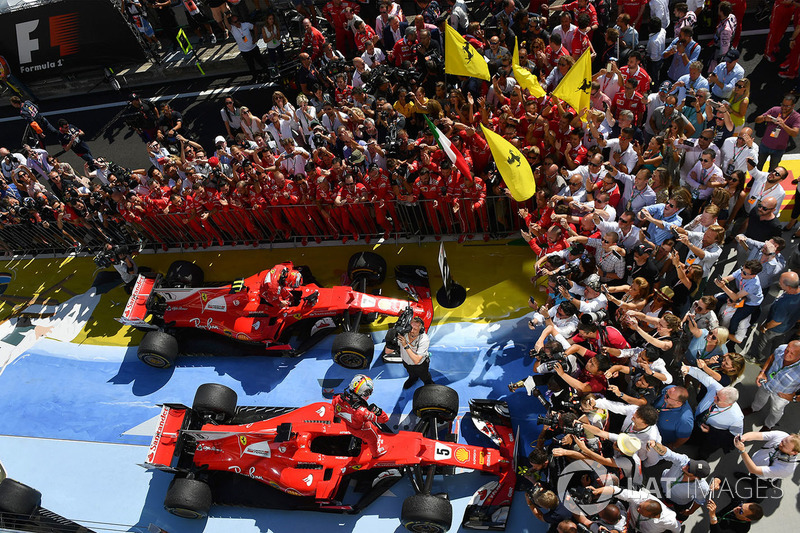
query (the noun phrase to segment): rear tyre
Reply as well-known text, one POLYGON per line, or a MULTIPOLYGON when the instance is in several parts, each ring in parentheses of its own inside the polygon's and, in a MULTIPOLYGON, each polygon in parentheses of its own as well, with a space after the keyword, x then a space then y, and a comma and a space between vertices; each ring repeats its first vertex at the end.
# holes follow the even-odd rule
POLYGON ((199 386, 196 392, 192 406, 193 410, 203 416, 209 415, 222 422, 230 420, 234 415, 238 399, 237 393, 228 387, 220 384, 212 383, 208 383, 199 386))
POLYGON ((401 512, 401 523, 407 530, 417 533, 444 533, 450 529, 452 521, 452 506, 450 501, 430 494, 417 494, 409 497, 404 501, 401 512))
POLYGON ((0 484, 0 512, 12 515, 10 518, 29 518, 41 506, 41 493, 35 489, 10 478, 6 478, 0 484))
POLYGON ((191 262, 182 260, 173 262, 168 269, 165 278, 165 286, 171 288, 192 288, 201 287, 204 282, 204 274, 203 269, 191 262))
POLYGON ((138 348, 137 354, 139 359, 149 366, 162 369, 171 367, 174 363, 178 354, 178 341, 174 336, 168 333, 160 331, 147 331, 138 348))
POLYGON ((452 421, 458 412, 459 404, 458 393, 453 389, 443 385, 432 384, 425 385, 415 391, 413 399, 413 410, 418 417, 422 418, 436 416, 439 420, 448 421, 452 421))
POLYGON ((164 508, 171 513, 182 518, 191 519, 199 519, 207 517, 212 503, 212 497, 210 487, 205 483, 196 479, 180 478, 174 478, 169 487, 164 502, 164 508))
POLYGON ((372 252, 360 252, 353 255, 348 262, 348 267, 347 271, 349 279, 353 282, 360 278, 365 278, 368 286, 377 285, 382 284, 386 277, 387 265, 385 260, 379 255, 372 252))
POLYGON ((362 369, 366 369, 370 367, 374 354, 374 345, 370 336, 366 334, 355 332, 341 332, 334 340, 332 348, 333 359, 335 363, 345 368, 357 370, 362 369))

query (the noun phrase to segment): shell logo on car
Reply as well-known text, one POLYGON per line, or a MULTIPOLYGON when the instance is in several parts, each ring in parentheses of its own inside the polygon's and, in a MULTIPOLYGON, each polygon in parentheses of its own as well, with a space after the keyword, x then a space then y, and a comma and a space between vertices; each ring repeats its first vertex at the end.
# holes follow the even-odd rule
POLYGON ((458 462, 462 463, 466 463, 468 461, 469 457, 469 451, 465 448, 461 447, 456 450, 455 454, 455 458, 458 462))

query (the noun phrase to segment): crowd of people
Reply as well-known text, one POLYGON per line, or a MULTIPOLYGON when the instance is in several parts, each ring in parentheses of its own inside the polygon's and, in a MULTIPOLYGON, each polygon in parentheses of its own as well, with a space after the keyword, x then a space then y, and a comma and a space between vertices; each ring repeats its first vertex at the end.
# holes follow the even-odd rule
MULTIPOLYGON (((538 395, 551 411, 525 474, 534 484, 527 498, 535 516, 559 531, 680 531, 682 521, 703 507, 714 531, 745 531, 764 514, 760 502, 796 468, 800 437, 775 428, 800 387, 800 341, 793 340, 800 315, 800 259, 790 241, 800 212, 796 202, 787 226, 779 222, 790 174, 780 161, 800 129, 795 94, 787 93, 775 106, 754 117, 749 105, 752 81, 739 63, 745 1, 693 2, 578 0, 551 7, 543 2, 416 0, 409 14, 398 3, 332 0, 321 9, 332 31, 321 31, 313 4, 300 0, 295 8, 304 15, 296 79, 272 93, 271 101, 254 110, 225 95, 214 145, 201 145, 179 111, 132 94, 126 120, 144 142, 141 168, 128 169, 92 154, 81 128, 62 119, 52 126, 33 102, 11 99, 37 136, 19 151, 0 149, 0 230, 14 226, 49 230, 17 234, 19 239, 57 242, 75 248, 131 240, 196 247, 295 239, 365 240, 396 235, 458 235, 458 240, 519 232, 537 258, 533 280, 547 295, 529 323, 535 339, 535 375, 511 387, 538 395), (494 163, 481 124, 504 137, 524 154, 534 171, 536 194, 526 202, 515 202, 494 163), (444 74, 445 26, 450 25, 487 61, 491 80, 444 74), (585 51, 593 62, 589 109, 576 109, 550 94, 585 51), (707 460, 719 452, 740 454, 742 478, 752 490, 746 497, 735 479, 713 478, 707 460), (581 476, 581 484, 560 492, 557 480, 568 464, 593 458, 608 471, 603 479, 581 476), (762 365, 752 405, 739 406, 739 391, 747 359, 762 365), (547 94, 537 98, 515 80, 514 61, 535 75, 547 94), (47 151, 53 141, 85 160, 77 171, 47 151), (439 132, 465 157, 468 171, 454 163, 442 146, 439 132), (760 431, 745 431, 748 416, 763 411, 768 415, 760 431), (757 441, 762 447, 751 455, 747 447, 757 441), (592 513, 582 506, 606 502, 592 513), (703 30, 714 37, 698 43, 703 30)), ((251 72, 287 60, 281 26, 272 12, 262 22, 248 23, 246 12, 229 13, 223 2, 195 2, 198 36, 214 19, 222 38, 234 38, 251 72), (253 44, 263 38, 268 58, 253 44)), ((776 1, 764 60, 776 62, 788 21, 800 11, 795 3, 776 1)), ((780 76, 796 79, 800 46, 793 46, 780 76)), ((0 245, 7 254, 24 248, 25 243, 4 240, 0 245)), ((426 368, 411 377, 431 381, 426 368)), ((409 368, 429 359, 409 357, 409 368)))

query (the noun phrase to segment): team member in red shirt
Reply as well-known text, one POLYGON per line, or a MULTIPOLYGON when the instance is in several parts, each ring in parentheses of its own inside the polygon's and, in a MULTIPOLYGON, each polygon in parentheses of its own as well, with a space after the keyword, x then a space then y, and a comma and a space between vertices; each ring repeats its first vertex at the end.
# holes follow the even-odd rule
POLYGON ((647 0, 617 0, 618 13, 622 13, 623 12, 628 14, 631 19, 631 24, 638 30, 640 26, 644 11, 647 4, 647 0))
MULTIPOLYGON (((356 183, 353 174, 347 174, 341 187, 337 190, 337 194, 335 204, 341 207, 345 207, 358 231, 365 233, 364 239, 366 243, 370 243, 370 234, 374 234, 376 231, 372 218, 365 204, 368 200, 366 187, 360 183, 356 183)), ((358 241, 359 233, 353 232, 353 239, 358 241)))
POLYGON ((351 54, 355 46, 353 33, 346 28, 345 24, 347 20, 344 9, 349 8, 356 14, 360 11, 360 7, 358 3, 347 0, 332 0, 323 7, 323 12, 325 17, 331 24, 335 31, 335 39, 337 49, 347 56, 351 54))
POLYGON ((309 54, 312 63, 316 63, 322 53, 323 45, 327 42, 324 36, 319 30, 314 27, 309 19, 304 19, 302 23, 305 31, 301 45, 300 52, 309 54))
POLYGON ((480 178, 476 176, 471 180, 465 180, 462 190, 462 195, 461 208, 465 213, 470 233, 467 237, 472 238, 471 234, 478 231, 477 219, 479 219, 484 232, 484 241, 488 241, 490 237, 489 231, 488 214, 486 203, 486 198, 487 192, 485 182, 480 178))
POLYGON ((388 174, 379 168, 377 164, 373 163, 369 167, 367 174, 363 177, 363 183, 366 188, 370 203, 372 203, 378 224, 384 229, 384 238, 388 239, 392 230, 399 232, 401 228, 400 227, 394 201, 394 196, 388 174))
POLYGON ((418 176, 412 187, 413 201, 423 200, 422 204, 427 220, 431 225, 434 232, 436 241, 441 240, 442 228, 440 223, 439 216, 444 220, 449 234, 453 232, 452 224, 452 220, 447 210, 445 198, 442 193, 442 185, 440 179, 429 171, 427 167, 423 167, 419 169, 418 176))
POLYGON ((413 62, 417 56, 416 52, 417 38, 416 28, 410 25, 405 32, 405 36, 396 42, 391 52, 391 59, 398 68, 406 61, 410 61, 413 62))
POLYGON ((564 235, 564 231, 562 227, 558 225, 553 225, 549 227, 546 233, 538 237, 534 238, 532 234, 534 224, 530 224, 528 232, 521 230, 521 234, 523 238, 534 252, 540 258, 550 253, 567 249, 570 246, 564 235))
POLYGON ((628 64, 619 69, 623 80, 627 80, 632 77, 637 81, 636 91, 644 95, 649 93, 652 80, 650 76, 641 65, 642 57, 641 53, 636 50, 629 53, 628 64))
POLYGON ((614 98, 613 103, 613 115, 619 120, 619 113, 623 110, 630 110, 634 115, 634 125, 641 124, 642 120, 646 113, 646 106, 643 100, 643 95, 637 91, 638 81, 633 76, 624 82, 624 90, 617 93, 614 98))

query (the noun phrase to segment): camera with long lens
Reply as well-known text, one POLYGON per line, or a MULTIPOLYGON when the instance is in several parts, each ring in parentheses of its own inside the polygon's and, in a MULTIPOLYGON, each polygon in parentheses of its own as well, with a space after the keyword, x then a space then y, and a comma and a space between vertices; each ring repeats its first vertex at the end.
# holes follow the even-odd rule
POLYGON ((581 314, 580 319, 581 323, 586 324, 596 324, 598 325, 605 322, 608 318, 608 314, 607 310, 602 309, 592 312, 588 312, 581 314))
POLYGON ((587 505, 593 503, 597 500, 597 496, 594 493, 591 487, 578 486, 568 489, 568 492, 573 501, 579 505, 587 505))
POLYGON ((552 427, 557 427, 561 424, 558 414, 554 413, 549 413, 546 415, 537 415, 537 425, 544 425, 552 427))
POLYGON ((534 397, 549 411, 552 407, 552 405, 544 395, 538 390, 533 382, 531 377, 508 384, 509 391, 513 393, 521 388, 525 388, 529 393, 529 395, 534 397), (531 380, 530 384, 526 388, 526 381, 531 380))
POLYGON ((527 494, 532 501, 536 501, 535 500, 538 496, 548 490, 541 482, 535 482, 532 487, 527 490, 527 494))
POLYGON ((583 427, 583 423, 575 421, 571 426, 567 426, 562 428, 562 432, 565 434, 569 434, 579 436, 584 436, 583 427))
POLYGON ((544 367, 544 372, 555 372, 556 368, 556 364, 560 364, 564 371, 569 374, 573 371, 572 364, 564 353, 560 343, 555 351, 552 347, 549 354, 544 349, 537 351, 532 349, 530 352, 531 357, 538 360, 540 364, 544 367))
POLYGON ((93 260, 98 268, 108 268, 120 262, 119 255, 129 255, 136 252, 136 247, 125 245, 114 245, 109 249, 105 247, 94 256, 93 260))

